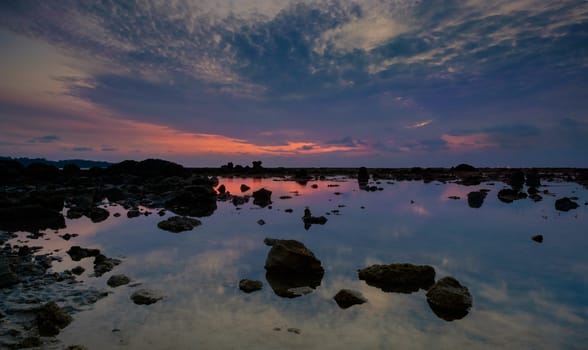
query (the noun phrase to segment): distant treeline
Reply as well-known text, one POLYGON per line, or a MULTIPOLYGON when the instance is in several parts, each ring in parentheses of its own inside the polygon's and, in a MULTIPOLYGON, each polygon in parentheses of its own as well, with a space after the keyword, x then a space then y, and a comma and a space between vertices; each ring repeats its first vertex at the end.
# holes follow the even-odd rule
POLYGON ((42 158, 28 158, 24 157, 18 158, 6 157, 0 156, 0 160, 13 160, 18 162, 24 166, 27 166, 34 163, 38 163, 55 166, 59 168, 63 168, 66 164, 73 164, 81 168, 91 168, 93 167, 104 168, 108 167, 113 164, 108 162, 102 161, 96 161, 79 159, 75 159, 54 161, 49 160, 42 158))

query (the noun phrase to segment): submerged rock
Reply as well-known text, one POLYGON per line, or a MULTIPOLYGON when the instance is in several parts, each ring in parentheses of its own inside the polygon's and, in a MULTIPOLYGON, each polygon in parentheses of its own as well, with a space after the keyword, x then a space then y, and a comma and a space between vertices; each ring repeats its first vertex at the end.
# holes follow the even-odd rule
POLYGON ((160 222, 157 225, 160 229, 172 232, 177 233, 185 231, 189 231, 200 225, 201 225, 201 221, 193 218, 178 216, 174 216, 160 222))
POLYGON ((444 278, 436 282, 428 291, 426 295, 428 303, 434 313, 439 317, 447 321, 451 321, 463 318, 467 315, 472 305, 472 298, 467 287, 463 286, 453 277, 444 277, 444 278))
POLYGON ((239 281, 239 289, 246 293, 250 293, 262 289, 263 285, 262 281, 245 279, 243 279, 239 281))
POLYGON ((271 196, 272 192, 264 188, 260 188, 262 189, 256 191, 252 193, 252 195, 254 199, 253 203, 261 207, 265 207, 271 204, 272 203, 271 198, 271 196))
POLYGON ((433 267, 426 265, 418 265, 398 263, 397 264, 381 265, 373 265, 363 269, 358 270, 358 275, 360 280, 364 280, 367 284, 381 289, 386 292, 412 293, 422 289, 426 290, 434 284, 435 272, 433 267))
POLYGON ((358 291, 351 290, 347 289, 341 289, 333 298, 341 309, 346 309, 354 305, 366 303, 367 299, 358 291))
POLYGON ((296 289, 302 287, 307 287, 314 289, 320 285, 324 274, 324 270, 319 259, 306 247, 300 242, 293 240, 286 240, 266 238, 264 241, 265 244, 272 247, 269 252, 265 262, 266 278, 276 295, 284 297, 292 298, 300 296, 296 289))
POLYGON ((326 217, 322 216, 316 217, 317 216, 312 216, 311 212, 309 208, 305 208, 304 212, 304 216, 302 218, 304 224, 304 228, 307 230, 314 224, 324 225, 327 221, 328 221, 326 217))
POLYGON ((64 328, 71 323, 72 317, 68 314, 63 311, 56 303, 52 301, 42 306, 38 311, 36 315, 36 322, 41 336, 54 336, 59 334, 60 330, 64 328))
POLYGON ((130 283, 130 278, 127 276, 123 274, 118 274, 120 275, 112 275, 107 281, 107 285, 114 288, 130 283))
POLYGON ((140 305, 149 305, 155 303, 164 297, 158 292, 153 290, 147 289, 141 289, 131 294, 131 299, 135 304, 140 305))
POLYGON ((567 211, 575 209, 579 207, 579 205, 571 199, 567 197, 562 197, 564 198, 557 199, 555 203, 555 209, 559 211, 563 211, 567 212, 567 211))

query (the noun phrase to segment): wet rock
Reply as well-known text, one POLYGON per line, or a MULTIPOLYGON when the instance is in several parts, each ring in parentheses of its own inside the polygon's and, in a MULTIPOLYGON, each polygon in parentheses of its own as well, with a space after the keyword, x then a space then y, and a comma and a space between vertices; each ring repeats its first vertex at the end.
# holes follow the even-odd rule
POLYGON ((246 293, 250 293, 259 290, 261 290, 263 286, 263 282, 257 280, 241 279, 239 283, 239 289, 245 292, 246 293))
POLYGON ((386 292, 411 293, 422 289, 426 290, 434 284, 435 272, 433 267, 426 265, 418 265, 398 263, 397 264, 381 265, 373 265, 363 269, 358 270, 358 276, 360 280, 364 280, 367 284, 381 289, 386 292))
POLYGON ((8 260, 3 259, 0 256, 0 289, 12 286, 19 283, 19 279, 17 275, 11 266, 8 260))
POLYGON ((135 304, 140 305, 149 305, 155 303, 164 297, 158 292, 153 290, 147 289, 141 289, 131 294, 131 299, 135 304))
POLYGON ((166 201, 165 208, 179 215, 186 216, 202 217, 212 215, 217 208, 217 199, 216 192, 212 187, 200 185, 186 186, 184 189, 173 193, 170 199, 166 201))
POLYGON ((272 203, 271 198, 271 196, 272 192, 264 188, 260 188, 262 189, 256 191, 252 193, 252 195, 254 199, 253 203, 261 207, 265 207, 271 204, 272 203))
POLYGON ((536 242, 541 243, 543 242, 543 235, 539 235, 541 234, 537 235, 534 235, 532 238, 532 240, 536 242))
POLYGON ((41 336, 54 336, 59 334, 60 330, 66 327, 72 321, 72 317, 68 314, 54 302, 49 302, 41 307, 38 311, 36 315, 36 322, 41 336))
POLYGON ((564 198, 557 199, 555 203, 555 209, 559 211, 563 211, 567 212, 567 211, 575 209, 579 207, 579 205, 571 199, 567 197, 562 197, 564 198))
POLYGON ((341 289, 333 298, 336 302, 339 307, 343 309, 346 309, 354 305, 366 303, 367 299, 358 291, 351 290, 347 289, 341 289))
POLYGON ((81 266, 77 266, 73 268, 72 267, 71 272, 74 274, 79 276, 79 275, 83 274, 84 271, 85 273, 85 269, 81 266))
POLYGON ((66 213, 66 217, 69 219, 77 219, 81 218, 84 214, 84 212, 82 209, 78 208, 69 208, 66 213))
POLYGON ((93 207, 85 215, 90 218, 93 223, 98 223, 103 221, 107 219, 110 215, 110 213, 105 209, 97 207, 93 207))
POLYGON ((468 203, 469 207, 474 208, 480 208, 483 204, 484 200, 487 196, 487 192, 485 191, 476 191, 468 193, 468 203))
POLYGON ((37 205, 24 205, 26 206, 8 207, 0 208, 0 230, 10 231, 12 232, 19 231, 36 232, 47 229, 61 229, 66 227, 64 217, 60 212, 37 205))
POLYGON ((130 283, 130 278, 127 276, 123 274, 119 274, 117 275, 112 275, 107 281, 107 285, 114 288, 130 283))
POLYGON ((113 268, 121 263, 121 260, 113 258, 109 258, 102 254, 98 254, 94 260, 94 273, 96 277, 100 277, 105 273, 110 272, 113 268))
POLYGON ((324 225, 327 221, 327 218, 323 216, 315 217, 317 216, 312 216, 311 212, 309 208, 305 208, 304 212, 304 216, 302 218, 304 224, 304 228, 307 230, 314 224, 324 225))
POLYGON ((266 278, 276 295, 284 297, 293 298, 299 296, 293 289, 304 287, 308 287, 314 289, 320 285, 324 274, 324 270, 319 259, 306 247, 300 242, 293 240, 286 240, 266 238, 263 243, 271 247, 265 262, 266 278))
POLYGON ((497 196, 499 200, 505 203, 511 203, 516 200, 527 198, 527 195, 523 192, 513 189, 503 189, 499 191, 497 196))
POLYGON ((159 222, 157 226, 161 229, 171 232, 177 233, 185 231, 189 231, 200 225, 201 225, 201 221, 196 219, 187 217, 179 216, 173 216, 163 221, 159 222))
POLYGON ((463 286, 453 277, 444 277, 444 278, 436 282, 428 291, 426 295, 428 303, 434 313, 439 317, 447 321, 451 321, 463 318, 467 315, 472 305, 472 298, 467 287, 463 286))
POLYGON ((73 261, 79 261, 84 258, 91 257, 95 257, 99 255, 101 251, 97 249, 93 249, 83 248, 79 246, 72 246, 67 252, 67 253, 73 261))
POLYGON ((132 218, 139 217, 141 214, 142 213, 138 210, 132 209, 127 212, 127 216, 128 218, 132 218))
POLYGON ((250 187, 244 184, 243 183, 240 187, 240 191, 243 193, 248 191, 250 188, 250 187))

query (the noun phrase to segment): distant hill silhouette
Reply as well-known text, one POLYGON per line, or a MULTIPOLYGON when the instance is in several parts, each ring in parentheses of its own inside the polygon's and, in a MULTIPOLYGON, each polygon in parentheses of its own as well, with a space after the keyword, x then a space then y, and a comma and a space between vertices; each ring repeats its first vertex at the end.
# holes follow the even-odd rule
POLYGON ((0 160, 13 160, 18 162, 26 167, 31 164, 38 163, 55 166, 59 168, 63 168, 66 164, 74 164, 81 168, 90 168, 95 167, 104 168, 108 167, 113 164, 108 162, 102 161, 96 161, 79 159, 75 159, 54 161, 49 160, 42 158, 28 158, 24 157, 18 158, 6 157, 0 156, 0 160))

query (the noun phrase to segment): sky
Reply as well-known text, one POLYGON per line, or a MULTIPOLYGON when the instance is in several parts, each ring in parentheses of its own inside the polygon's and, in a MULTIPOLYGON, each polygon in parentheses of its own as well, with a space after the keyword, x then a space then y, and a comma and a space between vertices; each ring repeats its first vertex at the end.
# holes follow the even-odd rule
POLYGON ((362 0, 252 0, 50 1, 4 0, 0 4, 0 155, 16 157, 43 157, 54 160, 76 158, 115 161, 130 159, 162 158, 190 166, 219 166, 228 162, 245 165, 260 159, 264 166, 357 167, 453 166, 463 162, 478 166, 557 166, 588 167, 588 0, 362 0))

